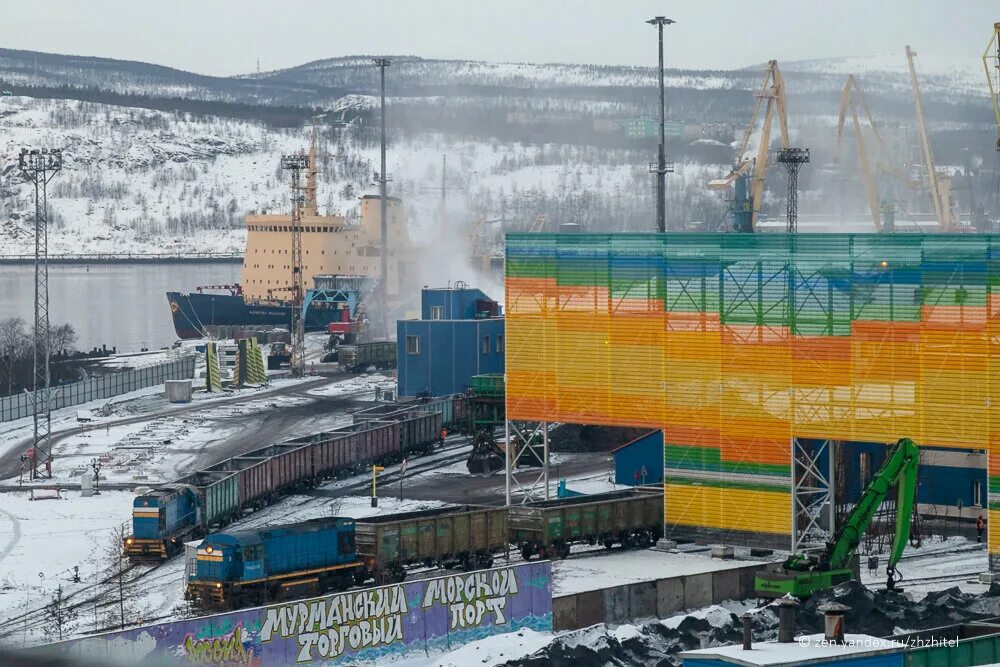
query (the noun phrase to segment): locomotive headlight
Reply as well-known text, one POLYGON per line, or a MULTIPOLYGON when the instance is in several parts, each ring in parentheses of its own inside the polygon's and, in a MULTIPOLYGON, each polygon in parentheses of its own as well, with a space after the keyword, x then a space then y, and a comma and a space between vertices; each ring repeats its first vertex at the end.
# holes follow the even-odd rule
POLYGON ((128 537, 125 541, 126 545, 130 545, 133 543, 133 539, 132 537, 128 537))
POLYGON ((216 583, 216 587, 217 589, 221 589, 222 588, 222 584, 220 583, 216 583))
POLYGON ((209 546, 207 546, 205 551, 206 551, 207 554, 209 554, 213 553, 213 547, 209 546))

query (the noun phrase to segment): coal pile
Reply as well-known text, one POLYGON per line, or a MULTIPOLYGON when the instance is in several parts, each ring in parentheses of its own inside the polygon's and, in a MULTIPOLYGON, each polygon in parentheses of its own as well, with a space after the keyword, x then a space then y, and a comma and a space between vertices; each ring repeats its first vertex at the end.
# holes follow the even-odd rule
POLYGON ((554 452, 608 452, 647 434, 651 429, 645 428, 617 427, 586 425, 564 424, 552 430, 549 436, 550 450, 554 452))
MULTIPOLYGON (((565 635, 530 656, 505 663, 508 667, 592 667, 642 665, 673 667, 681 664, 678 653, 705 647, 740 643, 742 636, 742 624, 738 615, 715 606, 706 618, 687 617, 679 622, 653 622, 637 627, 634 633, 617 633, 621 639, 609 633, 600 626, 565 635)), ((851 608, 846 617, 846 631, 888 637, 903 631, 921 630, 1000 616, 1000 587, 995 586, 985 595, 964 594, 957 587, 929 594, 915 603, 902 593, 872 592, 856 582, 849 582, 813 597, 796 610, 796 635, 823 633, 823 618, 817 608, 825 602, 836 601, 851 608)), ((753 642, 776 640, 778 623, 776 611, 769 607, 753 612, 753 642)))

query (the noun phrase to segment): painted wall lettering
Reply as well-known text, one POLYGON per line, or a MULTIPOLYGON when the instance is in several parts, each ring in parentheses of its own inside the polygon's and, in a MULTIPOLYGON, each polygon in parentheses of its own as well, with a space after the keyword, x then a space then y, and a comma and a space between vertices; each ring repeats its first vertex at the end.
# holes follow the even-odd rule
POLYGON ((416 651, 423 655, 443 651, 490 634, 512 632, 525 627, 544 632, 552 629, 551 563, 536 562, 338 593, 322 597, 110 633, 51 645, 46 650, 60 654, 85 657, 98 664, 141 664, 148 660, 157 664, 208 665, 219 667, 281 667, 298 665, 351 663, 362 661, 377 662, 416 651))

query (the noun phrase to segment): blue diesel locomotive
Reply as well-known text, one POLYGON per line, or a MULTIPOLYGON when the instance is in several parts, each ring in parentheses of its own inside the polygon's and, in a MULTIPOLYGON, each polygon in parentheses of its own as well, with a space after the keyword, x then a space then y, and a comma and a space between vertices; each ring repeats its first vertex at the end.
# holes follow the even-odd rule
POLYGON ((314 486, 324 479, 363 471, 371 464, 387 465, 410 455, 431 451, 438 440, 443 418, 436 405, 415 405, 371 420, 257 449, 194 472, 134 499, 132 529, 123 546, 124 553, 133 563, 158 563, 178 553, 185 541, 203 536, 236 520, 246 512, 271 504, 289 492, 314 486))
POLYGON ((365 581, 370 574, 356 555, 354 519, 333 517, 317 519, 265 529, 213 534, 204 539, 197 548, 195 572, 186 584, 185 597, 208 607, 231 608, 314 595, 333 590, 343 590, 365 581))
POLYGON ((197 492, 187 485, 169 485, 153 493, 137 496, 133 502, 132 534, 125 539, 125 553, 136 555, 136 560, 164 560, 178 552, 187 538, 193 535, 200 524, 197 492))

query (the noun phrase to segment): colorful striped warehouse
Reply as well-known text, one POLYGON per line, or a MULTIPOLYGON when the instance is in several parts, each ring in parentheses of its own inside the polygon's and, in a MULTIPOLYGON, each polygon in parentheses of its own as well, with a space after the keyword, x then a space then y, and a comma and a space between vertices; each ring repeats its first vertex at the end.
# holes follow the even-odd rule
MULTIPOLYGON (((1000 428, 1000 235, 669 234, 509 234, 506 241, 507 416, 511 419, 663 428, 665 446, 665 515, 668 531, 676 535, 714 533, 721 537, 788 546, 791 529, 791 442, 794 437, 889 443, 905 436, 927 446, 990 450, 1000 428)), ((1000 527, 1000 464, 990 456, 990 525, 1000 527)), ((1000 554, 1000 530, 990 530, 990 554, 1000 554)))

